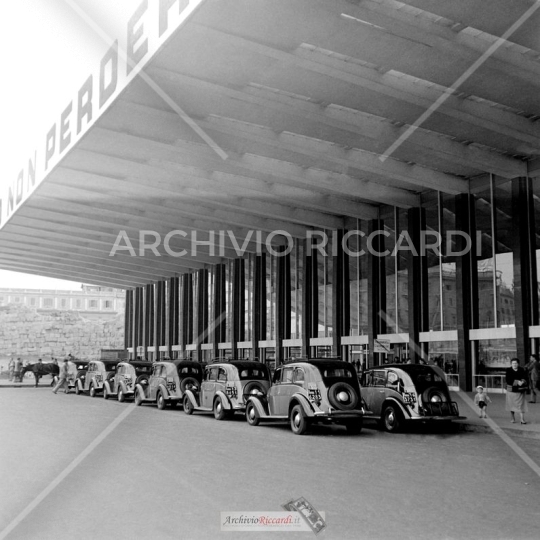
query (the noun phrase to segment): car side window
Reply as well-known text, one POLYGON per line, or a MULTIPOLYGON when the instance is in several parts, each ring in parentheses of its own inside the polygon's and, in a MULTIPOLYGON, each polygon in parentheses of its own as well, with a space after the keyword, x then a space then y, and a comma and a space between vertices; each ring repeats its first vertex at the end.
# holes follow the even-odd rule
POLYGON ((226 382, 227 380, 227 376, 226 372, 223 368, 219 368, 217 380, 221 382, 226 382))
POLYGON ((279 384, 281 381, 282 369, 280 368, 276 370, 275 371, 273 375, 272 382, 274 384, 279 384))
POLYGON ((291 367, 283 369, 283 373, 282 382, 285 384, 291 383, 293 378, 293 369, 294 368, 291 367))
POLYGON ((300 368, 296 368, 293 374, 293 378, 292 382, 298 384, 303 384, 305 380, 305 377, 304 370, 300 368))
POLYGON ((393 371, 389 371, 387 377, 387 381, 386 385, 390 388, 397 389, 397 388, 399 384, 399 377, 397 373, 393 371))
POLYGON ((386 372, 383 370, 375 370, 377 371, 373 371, 373 386, 385 386, 386 384, 386 372))
POLYGON ((217 373, 218 369, 216 368, 210 368, 208 371, 206 380, 207 379, 209 381, 213 381, 217 380, 217 373))

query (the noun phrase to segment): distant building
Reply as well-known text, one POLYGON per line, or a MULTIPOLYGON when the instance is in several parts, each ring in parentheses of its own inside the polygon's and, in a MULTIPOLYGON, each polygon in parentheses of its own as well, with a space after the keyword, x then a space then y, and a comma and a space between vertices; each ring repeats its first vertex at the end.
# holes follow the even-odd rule
POLYGON ((125 306, 125 291, 108 287, 103 287, 87 285, 82 285, 80 291, 39 289, 0 288, 0 306, 10 304, 24 305, 43 313, 57 310, 68 311, 76 311, 86 318, 94 318, 113 317, 119 313, 123 313, 125 306))

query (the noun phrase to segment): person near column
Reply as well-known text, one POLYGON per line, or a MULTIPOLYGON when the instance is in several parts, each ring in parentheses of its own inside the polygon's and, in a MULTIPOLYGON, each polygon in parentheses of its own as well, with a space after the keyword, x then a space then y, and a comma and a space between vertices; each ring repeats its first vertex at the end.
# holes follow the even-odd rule
POLYGON ((519 361, 516 357, 511 360, 511 367, 507 368, 506 373, 506 383, 507 387, 506 400, 506 410, 511 413, 511 422, 515 424, 515 412, 519 412, 521 424, 526 424, 524 415, 528 411, 527 404, 525 397, 528 386, 528 376, 527 372, 523 367, 519 366, 519 361))
POLYGON ((540 376, 540 362, 537 354, 531 354, 529 363, 525 366, 528 372, 529 380, 529 386, 531 394, 531 398, 529 403, 536 403, 536 396, 538 388, 538 383, 540 376))
POLYGON ((20 357, 16 360, 15 364, 14 373, 14 381, 17 382, 22 382, 21 373, 23 365, 21 358, 20 357))
POLYGON ((69 393, 68 379, 68 360, 66 357, 63 362, 60 366, 59 379, 57 385, 53 389, 53 393, 56 394, 59 389, 63 386, 65 386, 65 394, 69 393))
POLYGON ((14 377, 15 366, 15 362, 13 358, 11 358, 9 364, 8 363, 9 377, 9 381, 13 381, 14 377))

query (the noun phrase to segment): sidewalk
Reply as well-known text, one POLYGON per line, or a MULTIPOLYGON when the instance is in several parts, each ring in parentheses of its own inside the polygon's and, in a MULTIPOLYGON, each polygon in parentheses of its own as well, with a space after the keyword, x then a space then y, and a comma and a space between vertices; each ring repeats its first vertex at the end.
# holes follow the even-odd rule
MULTIPOLYGON (((540 396, 537 396, 537 403, 528 403, 530 396, 526 396, 527 401, 528 411, 525 415, 525 420, 528 424, 520 425, 520 417, 518 413, 515 414, 516 419, 516 423, 511 423, 511 414, 505 410, 506 394, 499 394, 493 393, 488 395, 492 400, 487 409, 487 416, 499 427, 509 435, 540 439, 540 396)), ((458 403, 461 416, 468 417, 455 423, 461 424, 464 431, 474 431, 492 433, 492 429, 484 419, 480 419, 477 407, 471 408, 469 404, 474 405, 474 397, 475 393, 469 392, 451 392, 452 399, 458 403)))

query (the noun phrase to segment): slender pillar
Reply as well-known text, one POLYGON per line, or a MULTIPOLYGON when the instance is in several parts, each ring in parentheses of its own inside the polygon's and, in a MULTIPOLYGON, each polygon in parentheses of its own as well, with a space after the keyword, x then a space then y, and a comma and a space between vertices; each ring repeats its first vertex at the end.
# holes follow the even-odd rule
POLYGON ((263 339, 266 335, 266 281, 265 277, 266 259, 266 254, 255 255, 254 260, 252 306, 252 328, 251 332, 253 347, 253 357, 262 360, 262 352, 259 346, 259 341, 263 339))
POLYGON ((521 360, 527 362, 531 352, 529 330, 529 325, 538 324, 538 291, 535 262, 533 256, 535 249, 534 208, 532 198, 530 194, 530 180, 526 178, 517 178, 512 181, 512 237, 514 241, 513 248, 514 294, 515 320, 517 355, 521 360))
MULTIPOLYGON (((291 333, 291 275, 290 254, 285 255, 281 255, 277 257, 277 273, 276 280, 277 284, 276 299, 276 347, 275 358, 277 367, 283 363, 285 356, 285 351, 283 345, 283 339, 290 339, 291 333)), ((280 253, 286 251, 286 246, 280 246, 275 250, 280 253)))
MULTIPOLYGON (((374 341, 379 333, 386 333, 386 321, 385 317, 386 305, 386 279, 384 257, 377 255, 385 251, 384 242, 384 237, 381 235, 374 235, 371 247, 367 252, 368 280, 367 290, 368 302, 368 331, 367 331, 369 346, 368 368, 380 364, 380 357, 379 353, 374 353, 374 341)), ((368 222, 368 234, 371 235, 375 232, 384 229, 384 225, 381 220, 375 219, 368 222)))
POLYGON ((421 243, 421 231, 425 229, 425 209, 419 208, 410 208, 408 212, 408 232, 412 243, 411 250, 407 252, 408 280, 408 307, 409 329, 409 356, 413 363, 419 363, 421 359, 427 360, 426 344, 419 342, 419 334, 428 328, 428 317, 429 313, 428 300, 427 262, 426 257, 422 256, 421 243))
POLYGON ((132 341, 132 335, 133 327, 132 323, 133 317, 133 290, 127 290, 125 298, 124 319, 124 348, 127 349, 131 347, 132 341))
POLYGON ((344 230, 338 230, 335 237, 337 244, 332 255, 333 261, 332 274, 332 325, 333 329, 332 342, 332 355, 337 356, 342 356, 341 343, 341 337, 348 331, 350 324, 350 294, 349 263, 348 256, 343 249, 343 244, 344 230))
POLYGON ((302 310, 303 314, 302 323, 302 356, 309 358, 312 354, 310 343, 311 338, 317 336, 318 320, 318 282, 317 251, 312 248, 310 240, 305 240, 305 246, 303 258, 304 276, 304 292, 302 300, 302 310))
MULTIPOLYGON (((456 269, 457 279, 456 288, 457 304, 456 308, 457 318, 458 352, 458 371, 461 390, 472 391, 472 359, 471 342, 469 338, 469 329, 478 327, 478 286, 476 257, 475 210, 474 196, 467 194, 456 195, 456 229, 469 235, 472 243, 472 248, 462 256, 456 257, 456 269)), ((456 237, 456 251, 461 251, 466 249, 466 242, 464 238, 456 237)))

